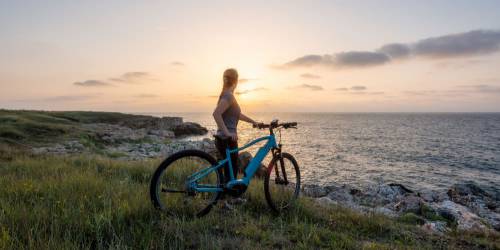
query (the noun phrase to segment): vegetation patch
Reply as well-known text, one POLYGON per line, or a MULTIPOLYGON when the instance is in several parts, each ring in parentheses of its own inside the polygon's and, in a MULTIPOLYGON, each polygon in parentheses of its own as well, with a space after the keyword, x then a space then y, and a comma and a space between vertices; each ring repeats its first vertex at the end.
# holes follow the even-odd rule
POLYGON ((399 221, 378 214, 364 215, 342 207, 322 207, 310 198, 301 198, 293 209, 279 216, 272 214, 265 201, 262 182, 258 180, 253 181, 245 197, 249 201, 232 212, 217 207, 207 216, 199 219, 179 216, 175 217, 168 216, 153 208, 149 200, 148 187, 151 175, 161 159, 144 161, 126 162, 113 160, 107 157, 93 155, 67 156, 30 156, 12 150, 8 152, 4 149, 3 155, 10 155, 11 161, 1 160, 0 181, 0 248, 7 249, 29 248, 44 249, 80 248, 89 249, 129 248, 134 249, 200 248, 205 249, 237 248, 242 249, 296 248, 315 249, 323 248, 338 249, 494 249, 500 246, 499 235, 463 234, 452 232, 443 236, 429 234, 414 225, 414 216, 407 215, 408 221, 399 221))

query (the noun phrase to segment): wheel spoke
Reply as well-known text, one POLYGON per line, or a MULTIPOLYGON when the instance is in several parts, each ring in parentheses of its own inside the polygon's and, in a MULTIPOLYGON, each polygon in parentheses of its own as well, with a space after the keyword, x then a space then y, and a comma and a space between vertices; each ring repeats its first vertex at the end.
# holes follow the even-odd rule
MULTIPOLYGON (((160 166, 155 174, 151 184, 151 195, 155 206, 171 214, 185 216, 202 215, 209 211, 211 207, 217 200, 220 194, 216 192, 206 193, 199 193, 194 191, 186 190, 186 184, 190 177, 194 174, 213 165, 216 161, 210 156, 203 153, 189 151, 185 151, 174 154, 165 161, 166 166, 160 166)), ((215 187, 220 186, 221 176, 220 171, 208 172, 206 176, 196 181, 196 185, 204 187, 215 187)))
POLYGON ((173 193, 187 193, 187 191, 181 190, 176 190, 172 189, 162 188, 161 190, 162 192, 173 193))

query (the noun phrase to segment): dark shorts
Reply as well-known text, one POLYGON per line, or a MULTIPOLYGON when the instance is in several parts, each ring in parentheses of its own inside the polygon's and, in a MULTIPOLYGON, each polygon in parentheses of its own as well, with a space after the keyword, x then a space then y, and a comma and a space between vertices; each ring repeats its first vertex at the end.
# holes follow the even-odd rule
MULTIPOLYGON (((215 138, 215 144, 218 151, 221 159, 218 160, 224 159, 227 157, 226 154, 226 148, 233 149, 238 147, 238 142, 233 140, 229 137, 224 137, 216 135, 215 138)), ((238 152, 234 152, 236 153, 231 153, 231 162, 234 176, 237 178, 238 168, 238 152)), ((230 179, 230 174, 228 166, 228 163, 224 168, 224 179, 227 183, 230 179)))

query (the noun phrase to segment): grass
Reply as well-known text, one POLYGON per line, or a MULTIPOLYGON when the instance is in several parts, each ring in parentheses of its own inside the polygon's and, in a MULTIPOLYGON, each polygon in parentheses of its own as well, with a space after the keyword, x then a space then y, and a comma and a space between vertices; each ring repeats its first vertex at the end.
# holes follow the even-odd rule
POLYGON ((278 216, 272 214, 265 203, 262 184, 259 180, 252 183, 246 195, 248 203, 228 212, 216 207, 208 216, 198 219, 168 216, 154 209, 149 199, 148 188, 151 175, 160 161, 125 162, 94 155, 66 156, 31 156, 2 145, 0 153, 0 249, 166 249, 170 248, 209 249, 258 249, 281 248, 316 249, 320 248, 341 249, 500 249, 499 235, 455 232, 442 236, 428 234, 416 226, 413 219, 397 220, 376 214, 363 215, 342 207, 321 207, 308 198, 301 198, 296 206, 289 212, 278 216))
MULTIPOLYGON (((116 124, 127 123, 126 126, 135 124, 135 121, 147 120, 151 118, 147 116, 108 112, 65 111, 41 111, 19 110, 8 110, 0 109, 0 143, 6 144, 12 147, 17 147, 27 149, 38 147, 49 146, 71 140, 79 141, 87 149, 93 153, 113 158, 123 157, 124 155, 120 153, 107 152, 104 147, 110 144, 110 142, 103 141, 87 130, 82 127, 83 124, 94 123, 103 123, 116 124)), ((145 137, 145 139, 124 141, 131 143, 147 143, 153 141, 145 137)), ((159 148, 154 150, 160 150, 159 148)))
POLYGON ((65 112, 24 111, 0 110, 0 142, 22 145, 25 144, 36 145, 60 141, 69 137, 78 138, 82 132, 78 129, 79 123, 69 119, 58 117, 57 114, 65 112))

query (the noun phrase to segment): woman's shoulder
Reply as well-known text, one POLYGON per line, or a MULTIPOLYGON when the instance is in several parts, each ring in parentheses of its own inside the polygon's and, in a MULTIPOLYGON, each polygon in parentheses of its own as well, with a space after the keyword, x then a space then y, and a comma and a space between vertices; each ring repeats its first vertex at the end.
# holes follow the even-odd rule
POLYGON ((231 101, 235 100, 235 98, 232 92, 230 91, 223 91, 220 96, 220 99, 226 99, 228 101, 233 102, 231 101))

